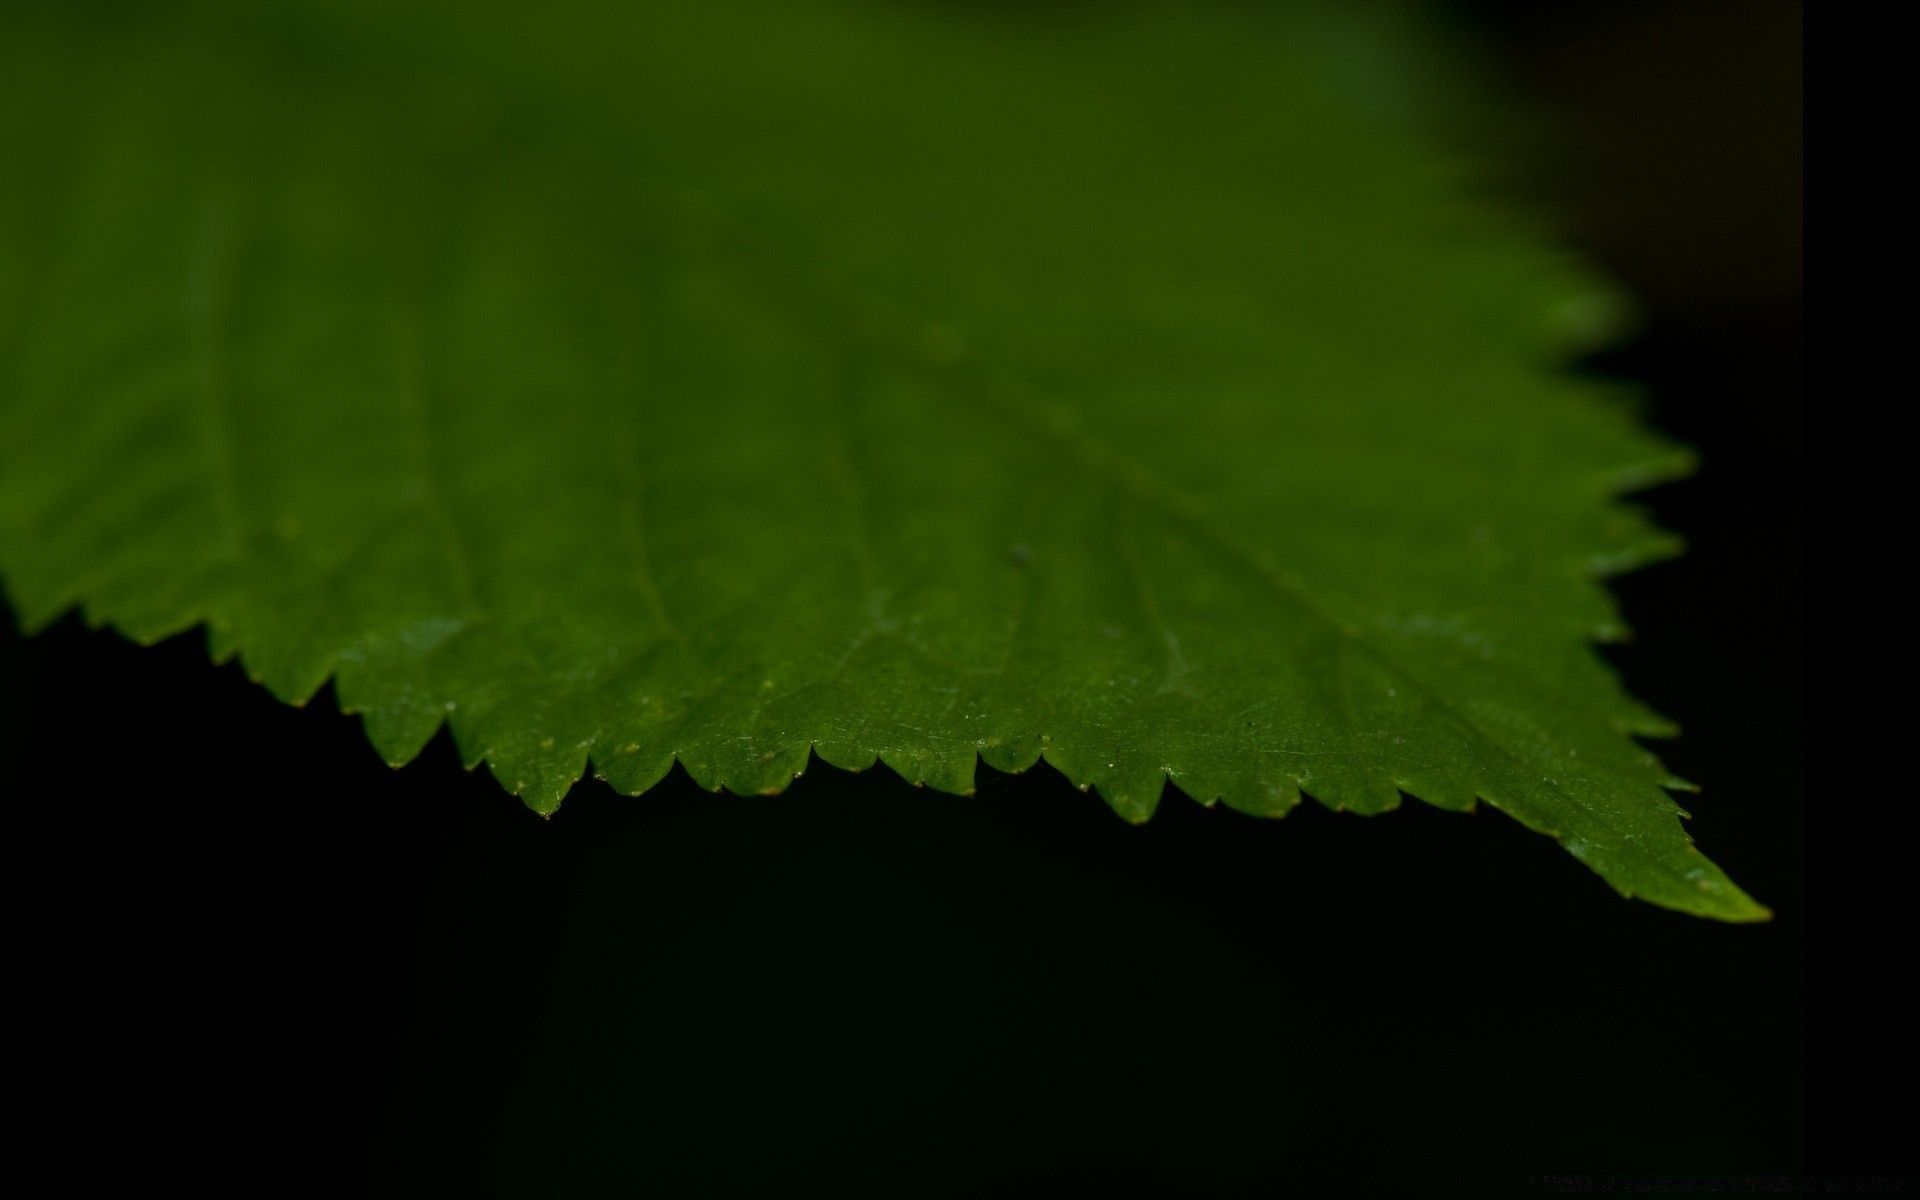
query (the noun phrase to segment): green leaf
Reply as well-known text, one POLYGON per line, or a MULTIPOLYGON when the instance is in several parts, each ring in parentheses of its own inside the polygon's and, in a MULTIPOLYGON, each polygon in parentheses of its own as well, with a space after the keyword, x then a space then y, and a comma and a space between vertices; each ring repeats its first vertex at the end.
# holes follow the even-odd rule
POLYGON ((1621 401, 1555 370, 1606 295, 1419 132, 1434 71, 1393 11, 1223 4, 1014 6, 772 0, 721 5, 261 3, 9 10, 0 33, 0 351, 0 565, 23 623, 38 628, 73 606, 144 641, 206 623, 212 650, 296 704, 329 681, 385 759, 403 764, 446 722, 463 756, 548 813, 586 770, 639 794, 679 763, 706 787, 773 793, 819 758, 967 793, 978 761, 1012 772, 1044 759, 1136 822, 1151 815, 1168 779, 1197 800, 1276 817, 1301 800, 1378 814, 1408 794, 1460 811, 1482 799, 1560 842, 1623 893, 1726 920, 1765 916, 1682 833, 1667 771, 1630 737, 1669 728, 1623 694, 1589 642, 1624 632, 1599 579, 1676 548, 1615 495, 1685 471, 1687 454, 1640 431, 1621 401))

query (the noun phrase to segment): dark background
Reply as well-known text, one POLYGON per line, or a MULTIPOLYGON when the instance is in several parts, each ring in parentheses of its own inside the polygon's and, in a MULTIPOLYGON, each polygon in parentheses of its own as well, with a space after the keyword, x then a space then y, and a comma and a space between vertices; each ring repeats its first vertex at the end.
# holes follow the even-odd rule
POLYGON ((1199 1194, 1271 1194, 1294 1182, 1521 1192, 1531 1177, 1891 1171, 1910 1164, 1889 1112, 1847 1091, 1843 1046, 1880 1045, 1871 1004, 1803 1065, 1803 733, 1799 6, 1772 2, 1456 4, 1451 17, 1532 115, 1511 149, 1516 188, 1641 297, 1639 332, 1582 368, 1643 382, 1653 423, 1703 450, 1702 473, 1643 498, 1693 551, 1616 585, 1638 642, 1610 652, 1631 690, 1688 728, 1659 752, 1707 791, 1689 802, 1700 845, 1777 915, 1767 926, 1727 927, 1623 901, 1557 848, 1495 812, 1454 816, 1416 804, 1374 821, 1308 807, 1264 824, 1171 799, 1147 828, 1130 828, 1053 773, 983 778, 970 800, 915 791, 885 769, 854 777, 818 765, 779 799, 713 797, 680 775, 639 801, 583 785, 549 824, 458 764, 445 738, 404 771, 386 769, 327 695, 296 711, 207 660, 198 632, 146 651, 70 620, 28 642, 0 620, 0 717, 9 875, 10 1094, 33 1115, 16 1132, 15 1160, 67 1180, 169 1178, 216 1190, 565 1194, 601 1190, 797 1190, 801 1181, 914 1193, 1024 1182, 1199 1194))

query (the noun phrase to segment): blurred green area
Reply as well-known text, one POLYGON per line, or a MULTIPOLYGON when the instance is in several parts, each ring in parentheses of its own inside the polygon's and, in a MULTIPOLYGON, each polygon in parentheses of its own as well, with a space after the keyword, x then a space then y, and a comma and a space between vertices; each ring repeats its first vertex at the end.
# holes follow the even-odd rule
POLYGON ((1663 336, 1683 334, 1726 341, 1763 326, 1774 344, 1796 344, 1803 282, 1802 6, 1794 0, 1700 0, 1678 5, 1650 0, 1537 4, 1521 0, 1471 0, 1445 5, 1449 24, 1474 45, 1491 78, 1516 100, 1504 110, 1520 118, 1503 150, 1510 190, 1535 198, 1537 212, 1626 284, 1663 336))

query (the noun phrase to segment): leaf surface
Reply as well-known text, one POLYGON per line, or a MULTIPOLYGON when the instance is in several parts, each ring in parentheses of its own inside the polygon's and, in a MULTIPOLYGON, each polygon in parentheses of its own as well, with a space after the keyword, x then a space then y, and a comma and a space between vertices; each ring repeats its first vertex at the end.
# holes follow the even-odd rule
POLYGON ((1687 454, 1642 432, 1620 400, 1554 370, 1606 295, 1566 256, 1518 223, 1418 131, 1420 65, 1394 21, 1313 7, 848 3, 391 5, 286 3, 7 11, 0 39, 0 302, 0 571, 28 627, 75 607, 146 641, 206 623, 213 651, 296 703, 330 680, 386 760, 409 761, 445 722, 462 754, 544 813, 588 770, 639 794, 679 763, 706 787, 777 792, 818 757, 963 793, 979 762, 1016 772, 1043 758, 1134 821, 1151 815, 1169 779, 1194 799, 1279 816, 1301 799, 1376 814, 1408 794, 1456 810, 1484 800, 1558 840, 1623 893, 1722 919, 1764 916, 1682 833, 1667 771, 1631 737, 1668 728, 1621 691, 1590 642, 1623 634, 1600 577, 1672 552, 1675 543, 1614 497, 1686 470, 1687 454))

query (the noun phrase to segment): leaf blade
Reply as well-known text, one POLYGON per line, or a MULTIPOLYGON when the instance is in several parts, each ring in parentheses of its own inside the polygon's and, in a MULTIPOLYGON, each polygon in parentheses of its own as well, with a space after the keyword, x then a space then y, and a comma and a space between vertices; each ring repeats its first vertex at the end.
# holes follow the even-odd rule
MULTIPOLYGON (((914 782, 964 793, 978 764, 1020 771, 1043 757, 1133 821, 1150 816, 1169 777, 1198 800, 1279 815, 1307 794, 1333 808, 1385 812, 1406 792, 1453 809, 1484 799, 1565 845, 1622 892, 1727 920, 1765 916, 1679 830, 1664 768, 1626 735, 1651 725, 1587 644, 1619 623, 1598 578, 1671 551, 1669 540, 1611 497, 1682 462, 1615 403, 1551 372, 1553 316, 1595 293, 1576 266, 1471 197, 1454 166, 1344 101, 1290 39, 1293 18, 1130 6, 1049 31, 1043 55, 1006 31, 894 7, 766 6, 751 36, 697 6, 634 17, 580 5, 542 33, 497 14, 409 33, 382 16, 289 4, 248 22, 217 5, 120 32, 105 48, 59 20, 14 43, 89 80, 87 112, 4 131, 9 158, 66 165, 65 232, 37 249, 22 215, 11 232, 45 293, 5 299, 17 361, 4 423, 0 566, 30 627, 75 604, 145 640, 207 622, 213 648, 295 703, 331 680, 387 761, 406 762, 445 721, 465 757, 546 813, 587 769, 640 793, 680 762, 704 787, 778 791, 815 755, 842 767, 883 761, 914 782), (697 120, 645 119, 664 100, 697 120), (1208 78, 1218 94, 1166 102, 1208 78)), ((42 72, 37 113, 72 82, 42 72)))

